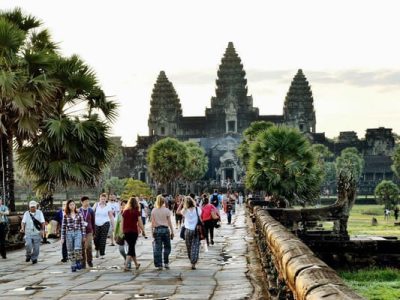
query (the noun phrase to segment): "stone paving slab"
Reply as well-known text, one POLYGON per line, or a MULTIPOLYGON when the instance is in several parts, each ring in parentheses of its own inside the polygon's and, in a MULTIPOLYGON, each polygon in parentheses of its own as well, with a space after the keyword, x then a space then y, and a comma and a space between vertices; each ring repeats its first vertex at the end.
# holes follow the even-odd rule
MULTIPOLYGON (((234 299, 251 299, 254 292, 254 288, 247 275, 249 268, 246 256, 248 252, 248 242, 253 240, 248 232, 244 211, 241 207, 233 217, 233 225, 226 225, 226 215, 222 213, 222 225, 220 229, 215 229, 214 246, 207 247, 202 243, 199 262, 196 270, 192 270, 188 259, 184 242, 179 239, 179 229, 175 233, 176 238, 172 242, 172 251, 170 257, 170 270, 156 270, 153 264, 152 239, 139 238, 136 248, 138 260, 141 264, 140 269, 132 272, 126 272, 122 271, 123 261, 118 252, 118 247, 106 246, 106 259, 94 259, 94 267, 72 273, 68 263, 64 264, 60 262, 61 252, 59 240, 47 245, 42 245, 38 264, 25 263, 24 250, 19 250, 8 253, 8 259, 0 261, 0 299, 56 299, 69 300, 102 299, 106 300, 121 299, 186 299, 221 299, 225 300, 234 299), (43 286, 43 290, 25 290, 24 287, 32 285, 43 286)), ((150 236, 150 225, 146 224, 147 236, 150 236)))

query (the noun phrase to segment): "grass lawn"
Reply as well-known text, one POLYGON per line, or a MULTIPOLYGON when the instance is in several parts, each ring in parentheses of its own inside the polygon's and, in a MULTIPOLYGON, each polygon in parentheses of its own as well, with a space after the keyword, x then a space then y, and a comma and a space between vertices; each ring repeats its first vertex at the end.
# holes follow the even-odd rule
MULTIPOLYGON (((389 221, 384 220, 384 205, 356 205, 352 208, 351 212, 348 225, 348 231, 351 236, 360 235, 388 236, 396 236, 400 239, 400 226, 394 226, 395 220, 393 216, 393 211, 389 221), (379 225, 375 226, 371 226, 371 221, 374 216, 377 220, 379 225)), ((400 217, 398 221, 400 223, 400 217)))
POLYGON ((344 271, 338 273, 352 289, 360 295, 370 300, 389 300, 400 299, 400 270, 388 268, 382 269, 372 268, 352 272, 344 271))

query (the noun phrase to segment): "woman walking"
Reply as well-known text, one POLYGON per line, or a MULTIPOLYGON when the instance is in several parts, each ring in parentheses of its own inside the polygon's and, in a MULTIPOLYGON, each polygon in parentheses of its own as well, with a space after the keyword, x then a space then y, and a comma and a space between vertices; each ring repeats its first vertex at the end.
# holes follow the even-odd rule
POLYGON ((95 204, 93 208, 95 211, 95 234, 94 241, 96 252, 96 258, 104 259, 106 245, 107 237, 110 227, 110 224, 114 229, 114 219, 112 207, 106 203, 107 196, 104 192, 100 197, 99 202, 95 204))
MULTIPOLYGON (((116 217, 115 223, 114 236, 116 240, 124 240, 119 243, 117 241, 117 243, 119 247, 119 252, 123 259, 124 263, 125 264, 127 253, 127 244, 124 238, 122 226, 123 220, 122 213, 128 201, 126 200, 121 200, 120 205, 120 211, 116 217)), ((128 264, 128 268, 130 269, 132 264, 128 264)))
POLYGON ((80 270, 82 267, 82 241, 85 242, 86 236, 86 230, 82 216, 79 213, 73 200, 68 200, 66 206, 62 224, 61 237, 61 245, 66 241, 67 250, 69 259, 71 263, 71 268, 72 272, 76 272, 76 270, 80 270))
POLYGON ((192 266, 192 270, 196 269, 196 264, 198 260, 200 248, 200 236, 196 229, 198 222, 202 220, 200 219, 201 213, 201 209, 197 207, 195 200, 188 196, 184 200, 182 209, 182 204, 178 209, 177 213, 181 213, 184 218, 185 234, 185 241, 189 258, 192 266))
POLYGON ((136 269, 139 269, 140 265, 137 261, 135 249, 136 242, 139 234, 139 229, 144 233, 144 227, 141 219, 141 215, 139 209, 139 203, 137 197, 131 197, 128 202, 122 214, 123 219, 122 224, 123 231, 125 239, 128 245, 128 252, 126 257, 125 266, 125 271, 129 271, 129 264, 133 261, 135 265, 136 269))
POLYGON ((216 222, 217 218, 219 215, 218 209, 212 204, 209 203, 209 199, 207 197, 203 197, 203 205, 202 209, 201 218, 204 223, 204 224, 207 246, 212 245, 214 245, 214 229, 216 222))
POLYGON ((153 237, 154 237, 154 245, 153 249, 154 263, 155 267, 159 270, 162 270, 163 260, 165 269, 169 269, 169 255, 171 251, 171 240, 174 236, 172 223, 171 220, 171 211, 165 207, 165 200, 162 195, 158 195, 156 199, 155 206, 152 212, 151 216, 153 237))

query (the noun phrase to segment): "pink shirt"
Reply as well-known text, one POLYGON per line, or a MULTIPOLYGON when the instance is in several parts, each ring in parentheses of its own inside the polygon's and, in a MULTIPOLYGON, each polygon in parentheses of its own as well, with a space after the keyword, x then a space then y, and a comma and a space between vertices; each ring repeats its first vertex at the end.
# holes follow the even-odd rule
POLYGON ((212 220, 211 212, 214 210, 216 210, 215 206, 211 204, 205 204, 207 205, 203 206, 201 216, 202 221, 205 221, 212 220))

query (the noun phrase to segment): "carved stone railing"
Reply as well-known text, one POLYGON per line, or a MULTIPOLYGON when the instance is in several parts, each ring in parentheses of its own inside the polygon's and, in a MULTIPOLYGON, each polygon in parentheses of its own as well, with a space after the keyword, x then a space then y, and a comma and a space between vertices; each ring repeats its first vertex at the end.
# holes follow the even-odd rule
POLYGON ((257 235, 257 242, 260 250, 264 268, 270 288, 271 299, 303 299, 310 300, 321 299, 330 300, 351 299, 355 300, 363 298, 358 295, 347 286, 334 270, 321 260, 298 238, 279 222, 272 217, 267 211, 258 206, 250 207, 252 211, 257 235))

